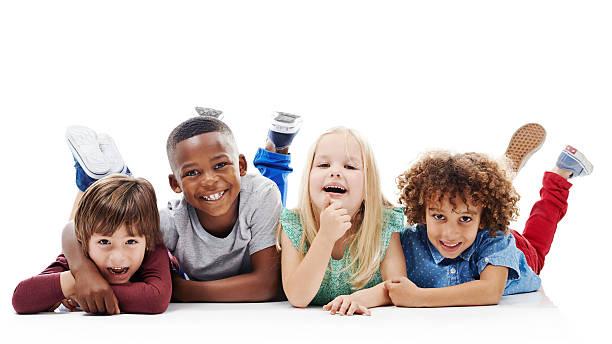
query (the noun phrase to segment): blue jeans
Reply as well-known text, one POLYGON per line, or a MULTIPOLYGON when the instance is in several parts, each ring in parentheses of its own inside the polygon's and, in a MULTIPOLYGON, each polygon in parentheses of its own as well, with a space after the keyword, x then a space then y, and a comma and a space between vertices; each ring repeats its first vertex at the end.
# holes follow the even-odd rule
POLYGON ((293 170, 289 165, 291 161, 291 156, 267 151, 265 149, 259 148, 253 161, 254 166, 259 170, 262 175, 270 179, 276 183, 280 191, 283 206, 286 206, 286 197, 288 184, 287 181, 288 176, 293 170))

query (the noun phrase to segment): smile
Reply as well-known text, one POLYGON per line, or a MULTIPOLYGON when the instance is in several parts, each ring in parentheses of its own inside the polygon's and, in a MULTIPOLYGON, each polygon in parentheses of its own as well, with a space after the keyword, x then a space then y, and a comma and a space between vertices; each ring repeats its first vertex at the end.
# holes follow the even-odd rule
POLYGON ((459 247, 459 246, 461 243, 462 242, 453 243, 455 244, 450 243, 446 243, 442 241, 439 241, 440 244, 445 250, 452 251, 459 247))
POLYGON ((323 189, 325 192, 332 193, 342 194, 346 193, 346 189, 344 187, 335 185, 332 185, 328 186, 324 186, 323 189))
POLYGON ((127 267, 110 267, 106 269, 112 274, 117 275, 125 274, 130 269, 127 267))
POLYGON ((225 191, 221 191, 221 192, 213 194, 206 196, 201 196, 201 198, 207 201, 214 201, 218 200, 224 195, 225 191))

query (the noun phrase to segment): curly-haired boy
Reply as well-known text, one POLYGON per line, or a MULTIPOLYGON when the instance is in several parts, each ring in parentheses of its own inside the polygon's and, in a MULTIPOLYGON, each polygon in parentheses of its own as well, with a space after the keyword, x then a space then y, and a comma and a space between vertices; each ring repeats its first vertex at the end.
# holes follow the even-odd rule
MULTIPOLYGON (((584 156, 571 146, 567 146, 560 155, 554 168, 544 174, 541 198, 533 207, 522 234, 508 228, 510 221, 516 217, 519 196, 512 185, 510 172, 499 163, 483 154, 474 153, 454 154, 444 151, 427 152, 407 171, 399 176, 400 202, 404 205, 407 222, 414 225, 401 232, 401 241, 406 259, 407 277, 385 283, 394 305, 409 307, 424 307, 497 304, 503 295, 535 291, 540 287, 539 274, 544 264, 544 260, 551 247, 557 224, 566 213, 570 184, 568 178, 591 174, 592 166, 584 156)), ((521 167, 528 154, 524 154, 514 160, 514 173, 521 167)), ((507 151, 506 156, 513 158, 507 151)))

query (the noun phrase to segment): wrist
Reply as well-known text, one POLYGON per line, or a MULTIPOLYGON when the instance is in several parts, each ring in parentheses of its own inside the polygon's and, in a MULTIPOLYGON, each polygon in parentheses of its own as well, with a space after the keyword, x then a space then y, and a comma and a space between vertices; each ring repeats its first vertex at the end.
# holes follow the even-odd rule
POLYGON ((336 240, 334 239, 329 235, 328 236, 327 232, 322 225, 314 238, 317 240, 322 244, 326 244, 326 246, 334 247, 332 246, 334 245, 336 240))
POLYGON ((70 270, 59 273, 61 274, 60 275, 60 284, 63 295, 67 298, 74 294, 75 294, 75 279, 72 274, 70 270))

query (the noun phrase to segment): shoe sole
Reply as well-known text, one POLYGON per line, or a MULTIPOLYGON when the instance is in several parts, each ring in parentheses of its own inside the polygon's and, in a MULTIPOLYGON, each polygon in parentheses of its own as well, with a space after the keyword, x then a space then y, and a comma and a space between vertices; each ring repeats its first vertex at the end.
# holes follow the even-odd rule
POLYGON ((126 167, 123 159, 113 139, 108 135, 102 133, 98 135, 98 142, 100 146, 102 153, 106 159, 107 164, 109 168, 109 173, 121 173, 126 170, 126 167))
POLYGON ((525 164, 531 155, 541 148, 546 138, 546 131, 540 124, 534 123, 529 123, 516 130, 511 139, 504 155, 513 162, 513 168, 514 172, 518 172, 525 164))
POLYGON ((302 120, 301 116, 283 112, 275 112, 272 116, 271 130, 278 133, 289 134, 294 134, 298 132, 300 128, 302 120))
POLYGON ((93 142, 97 143, 97 137, 95 131, 91 130, 90 128, 77 126, 71 126, 66 131, 66 139, 73 156, 88 176, 94 179, 99 179, 106 175, 109 171, 109 170, 102 152, 100 152, 100 161, 98 161, 89 154, 85 154, 82 147, 93 142))

